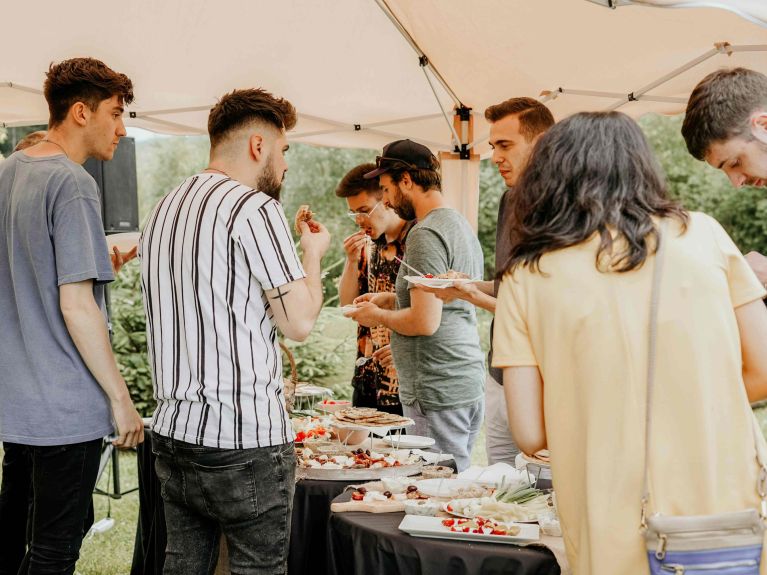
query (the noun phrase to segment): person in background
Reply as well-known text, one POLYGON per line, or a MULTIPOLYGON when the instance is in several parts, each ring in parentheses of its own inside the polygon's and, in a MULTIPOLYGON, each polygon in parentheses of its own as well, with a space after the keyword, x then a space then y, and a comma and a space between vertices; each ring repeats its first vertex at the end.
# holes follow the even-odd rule
POLYGON ((143 422, 134 407, 111 350, 103 308, 105 284, 114 279, 103 228, 98 188, 81 165, 89 156, 109 161, 125 131, 122 119, 124 107, 134 99, 130 79, 92 58, 75 58, 50 66, 43 89, 50 114, 47 134, 38 143, 15 153, 0 164, 0 216, 5 223, 0 235, 0 317, 6 332, 0 355, 4 375, 0 380, 0 437, 4 446, 4 470, 0 501, 0 525, 12 527, 15 544, 0 545, 0 564, 11 573, 25 544, 24 522, 15 520, 28 510, 28 498, 18 494, 29 488, 30 468, 13 462, 30 462, 34 512, 28 529, 30 544, 18 571, 32 573, 73 573, 90 511, 103 438, 117 430, 116 447, 134 447, 143 440, 143 422))
POLYGON ((392 353, 400 380, 400 396, 404 415, 415 420, 414 434, 435 438, 437 449, 455 456, 459 471, 469 467, 471 450, 482 423, 484 407, 483 389, 484 365, 477 329, 475 307, 464 301, 443 302, 432 294, 416 289, 404 277, 418 271, 436 276, 454 270, 475 277, 481 276, 483 267, 482 251, 477 238, 466 219, 458 212, 448 207, 442 194, 439 163, 427 147, 408 140, 400 140, 388 144, 376 162, 376 169, 365 175, 369 178, 377 178, 384 194, 384 202, 404 220, 418 220, 407 236, 404 259, 397 276, 395 294, 363 294, 354 301, 359 307, 348 315, 364 326, 383 326, 392 330, 392 353))
MULTIPOLYGON (((683 124, 682 131, 688 150, 695 158, 705 161, 713 167, 724 171, 734 186, 767 186, 767 76, 759 72, 743 68, 719 70, 708 75, 695 87, 689 99, 683 124)), ((767 286, 767 257, 753 250, 744 256, 763 285, 767 286)))
MULTIPOLYGON (((375 164, 362 164, 349 171, 340 182, 336 190, 336 195, 346 200, 349 210, 348 214, 361 229, 343 240, 346 254, 346 263, 339 282, 339 301, 342 306, 350 305, 360 294, 394 292, 397 274, 404 254, 406 237, 414 222, 407 222, 399 217, 394 210, 384 204, 383 193, 376 179, 364 179, 364 174, 374 170, 375 164)), ((399 398, 397 373, 391 355, 390 341, 391 331, 383 326, 368 327, 359 325, 357 335, 357 361, 368 358, 364 365, 356 365, 352 382, 353 388, 353 406, 358 407, 373 407, 385 412, 403 414, 399 398)))
MULTIPOLYGON (((509 99, 485 109, 485 118, 490 124, 489 143, 493 151, 491 158, 508 188, 500 198, 496 234, 495 257, 495 269, 499 270, 506 264, 509 255, 510 219, 506 212, 514 186, 520 177, 536 143, 542 134, 554 124, 554 119, 548 108, 533 98, 520 97, 509 99)), ((492 343, 494 323, 490 323, 490 349, 488 355, 488 373, 485 385, 485 431, 487 460, 489 464, 503 462, 513 465, 519 451, 511 436, 505 397, 503 392, 502 369, 492 367, 493 355, 492 343)), ((456 284, 455 287, 439 289, 417 286, 432 293, 446 302, 456 299, 461 299, 495 314, 499 280, 456 284)))
POLYGON ((655 379, 649 463, 651 493, 649 514, 703 515, 758 507, 756 450, 766 448, 761 433, 755 445, 754 418, 748 402, 767 397, 767 310, 761 301, 765 291, 724 229, 706 214, 687 212, 668 196, 666 184, 639 125, 619 112, 575 114, 552 127, 538 142, 509 205, 511 254, 502 274, 496 311, 494 366, 504 369, 504 385, 513 437, 526 455, 549 448, 554 487, 569 563, 576 575, 602 575, 649 572, 647 550, 640 526, 642 514, 651 292, 658 241, 666 243, 659 295, 655 379))
POLYGON ((321 261, 331 238, 322 223, 298 219, 303 259, 298 257, 279 197, 287 166, 284 155, 288 148, 286 133, 297 123, 293 104, 260 89, 244 89, 225 94, 210 112, 208 126, 211 146, 209 167, 181 183, 155 206, 141 237, 139 252, 149 351, 158 406, 152 420, 155 471, 161 483, 167 531, 165 574, 210 573, 217 564, 220 534, 226 536, 231 573, 285 573, 295 479, 294 437, 283 394, 282 365, 277 329, 290 339, 302 341, 311 333, 322 306, 321 261))

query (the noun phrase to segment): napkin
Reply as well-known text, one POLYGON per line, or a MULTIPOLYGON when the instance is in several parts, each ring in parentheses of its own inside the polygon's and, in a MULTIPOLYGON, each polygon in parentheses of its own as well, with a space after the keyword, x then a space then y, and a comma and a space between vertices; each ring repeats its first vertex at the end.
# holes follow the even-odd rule
POLYGON ((492 484, 499 485, 502 483, 515 483, 528 482, 528 473, 516 469, 510 465, 501 462, 487 467, 472 466, 457 475, 458 478, 473 481, 478 481, 485 484, 492 484))

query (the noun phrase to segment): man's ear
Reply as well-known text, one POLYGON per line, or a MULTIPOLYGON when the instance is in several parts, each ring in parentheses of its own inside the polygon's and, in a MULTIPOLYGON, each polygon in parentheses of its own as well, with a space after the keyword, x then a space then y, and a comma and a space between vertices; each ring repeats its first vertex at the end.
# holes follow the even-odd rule
POLYGON ((72 106, 69 111, 69 114, 75 123, 83 128, 86 125, 91 114, 92 113, 89 107, 83 102, 77 101, 72 106))
POLYGON ((403 172, 403 173, 400 180, 400 185, 409 190, 412 188, 413 182, 409 173, 410 172, 403 172))
POLYGON ((249 145, 251 154, 256 162, 260 161, 264 153, 264 141, 262 135, 254 134, 249 137, 249 145))
POLYGON ((766 144, 767 144, 767 112, 763 111, 754 113, 751 117, 750 124, 751 134, 758 140, 766 144))

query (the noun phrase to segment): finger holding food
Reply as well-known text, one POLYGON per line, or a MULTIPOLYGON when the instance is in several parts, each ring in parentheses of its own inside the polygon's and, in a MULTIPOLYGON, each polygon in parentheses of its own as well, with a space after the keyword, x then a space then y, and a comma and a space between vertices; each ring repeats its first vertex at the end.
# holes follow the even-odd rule
MULTIPOLYGON (((308 223, 313 220, 314 215, 309 206, 310 205, 301 205, 298 209, 295 216, 295 229, 297 234, 301 235, 302 231, 301 222, 305 222, 308 223)), ((310 228, 311 231, 311 225, 310 228)))

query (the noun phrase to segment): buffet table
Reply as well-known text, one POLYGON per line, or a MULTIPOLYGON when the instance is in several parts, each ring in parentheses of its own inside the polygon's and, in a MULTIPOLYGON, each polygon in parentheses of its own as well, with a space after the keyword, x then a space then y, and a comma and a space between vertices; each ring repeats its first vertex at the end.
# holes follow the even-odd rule
MULTIPOLYGON (((540 547, 520 547, 513 545, 431 539, 411 536, 397 529, 405 513, 383 513, 344 512, 330 514, 328 540, 329 572, 340 575, 367 575, 372 573, 408 575, 450 574, 455 575, 554 575, 560 573, 560 568, 553 554, 547 549, 540 547)), ((348 501, 351 495, 347 492, 335 497, 334 502, 348 501)))

